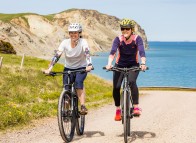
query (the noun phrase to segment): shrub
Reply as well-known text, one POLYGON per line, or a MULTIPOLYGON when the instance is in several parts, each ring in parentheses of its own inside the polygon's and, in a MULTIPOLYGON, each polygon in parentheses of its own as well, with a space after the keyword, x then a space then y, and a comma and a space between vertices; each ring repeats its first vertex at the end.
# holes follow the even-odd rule
POLYGON ((13 46, 8 42, 3 42, 5 41, 0 40, 0 53, 11 54, 16 54, 16 51, 15 51, 13 46))

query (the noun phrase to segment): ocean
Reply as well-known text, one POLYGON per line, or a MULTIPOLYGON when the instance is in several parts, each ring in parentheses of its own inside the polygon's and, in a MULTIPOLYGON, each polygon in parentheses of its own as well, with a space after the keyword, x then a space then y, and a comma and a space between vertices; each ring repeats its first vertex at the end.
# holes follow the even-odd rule
MULTIPOLYGON (((196 42, 149 42, 149 48, 146 52, 147 61, 146 64, 149 68, 149 70, 145 72, 140 72, 137 82, 138 86, 141 87, 181 87, 196 88, 196 42)), ((95 69, 92 73, 104 79, 113 81, 112 80, 113 73, 111 72, 107 72, 101 68, 107 64, 107 63, 109 52, 105 52, 103 53, 96 53, 100 56, 93 56, 92 59, 95 69)))

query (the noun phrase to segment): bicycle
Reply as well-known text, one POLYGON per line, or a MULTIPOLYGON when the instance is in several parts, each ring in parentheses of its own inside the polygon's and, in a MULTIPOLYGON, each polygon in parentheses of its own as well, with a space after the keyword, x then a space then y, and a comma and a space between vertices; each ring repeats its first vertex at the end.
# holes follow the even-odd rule
POLYGON ((72 84, 70 81, 70 76, 73 72, 74 76, 74 80, 75 78, 76 72, 86 72, 86 70, 85 69, 82 69, 78 70, 69 71, 61 72, 50 72, 50 74, 48 75, 54 76, 59 75, 63 75, 67 74, 68 76, 68 84, 67 84, 63 86, 63 90, 60 95, 58 102, 58 113, 57 115, 58 119, 58 123, 60 134, 62 138, 65 142, 71 142, 74 136, 75 129, 78 135, 83 135, 84 131, 85 123, 85 115, 80 113, 78 106, 79 106, 78 102, 78 98, 74 84, 75 80, 72 84), (67 85, 69 88, 69 90, 64 89, 67 85))
MULTIPOLYGON (((121 99, 121 109, 122 122, 124 130, 124 142, 127 143, 127 139, 129 135, 130 137, 131 127, 131 123, 130 118, 131 120, 134 116, 133 111, 133 101, 131 95, 131 89, 128 83, 128 79, 129 71, 141 71, 141 68, 137 67, 128 68, 124 68, 113 67, 107 71, 113 71, 122 72, 124 74, 123 79, 123 87, 121 99)), ((103 67, 103 69, 106 69, 106 67, 103 67)), ((147 69, 149 69, 148 66, 147 69)))

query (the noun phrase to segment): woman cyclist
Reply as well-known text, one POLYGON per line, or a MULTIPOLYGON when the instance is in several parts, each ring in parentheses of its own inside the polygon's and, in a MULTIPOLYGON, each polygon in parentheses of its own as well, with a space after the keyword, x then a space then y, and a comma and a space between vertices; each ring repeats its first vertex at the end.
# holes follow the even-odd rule
MULTIPOLYGON (((124 68, 138 67, 140 66, 142 70, 146 70, 146 65, 145 67, 146 59, 142 38, 138 35, 135 35, 134 32, 135 23, 133 20, 127 19, 122 19, 124 20, 120 21, 120 26, 122 34, 114 39, 111 50, 108 60, 108 64, 106 65, 106 69, 108 69, 112 68, 112 62, 114 59, 116 53, 118 53, 115 64, 115 67, 124 68), (139 55, 141 59, 141 63, 140 65, 138 59, 139 55)), ((113 96, 116 108, 116 112, 115 119, 116 121, 120 121, 121 119, 120 98, 120 90, 123 78, 123 74, 119 72, 114 72, 113 77, 113 96)), ((136 72, 131 71, 129 75, 128 80, 129 84, 131 84, 131 94, 133 101, 134 108, 133 113, 134 114, 138 116, 141 114, 141 110, 138 105, 139 103, 139 95, 138 88, 136 82, 139 72, 140 71, 134 71, 136 72)))
MULTIPOLYGON (((58 48, 58 49, 50 64, 48 69, 44 71, 48 75, 51 71, 53 67, 57 62, 61 56, 64 51, 65 54, 65 64, 64 71, 72 70, 85 69, 87 70, 85 71, 91 71, 92 67, 93 69, 92 65, 89 48, 88 44, 86 40, 82 38, 81 34, 82 32, 82 26, 78 23, 73 23, 69 25, 68 30, 70 38, 68 39, 64 39, 58 48)), ((85 106, 85 92, 84 83, 83 83, 87 75, 87 73, 76 73, 75 86, 81 105, 81 114, 87 114, 88 111, 86 107, 85 106)), ((63 83, 64 85, 68 83, 68 79, 67 75, 64 75, 63 78, 63 83)), ((71 82, 73 82, 73 73, 71 76, 71 82)), ((66 91, 68 89, 67 86, 65 87, 66 91)))

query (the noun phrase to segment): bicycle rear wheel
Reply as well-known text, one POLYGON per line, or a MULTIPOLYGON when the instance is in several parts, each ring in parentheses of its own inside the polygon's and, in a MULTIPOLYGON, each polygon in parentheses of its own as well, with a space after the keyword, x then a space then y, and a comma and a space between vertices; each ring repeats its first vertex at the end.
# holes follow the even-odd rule
POLYGON ((65 142, 69 142, 73 139, 75 128, 76 123, 75 120, 75 115, 74 111, 71 110, 71 102, 70 93, 68 91, 64 90, 63 90, 59 98, 58 107, 58 124, 60 133, 62 138, 65 142))
POLYGON ((76 98, 75 102, 76 100, 75 104, 76 102, 75 108, 76 106, 76 131, 78 135, 83 135, 84 131, 85 123, 85 115, 81 115, 79 111, 79 107, 80 105, 78 103, 78 98, 76 98))
POLYGON ((76 131, 78 135, 83 135, 84 131, 85 121, 85 115, 79 115, 79 116, 76 121, 76 131))

